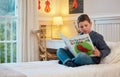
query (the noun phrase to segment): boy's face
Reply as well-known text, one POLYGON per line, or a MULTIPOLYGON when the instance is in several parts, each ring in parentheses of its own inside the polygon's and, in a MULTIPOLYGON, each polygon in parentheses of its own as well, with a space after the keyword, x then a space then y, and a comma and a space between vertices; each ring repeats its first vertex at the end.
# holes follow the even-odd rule
POLYGON ((89 23, 89 22, 85 20, 85 21, 79 23, 78 26, 81 32, 86 33, 84 34, 89 34, 91 30, 92 23, 89 23))

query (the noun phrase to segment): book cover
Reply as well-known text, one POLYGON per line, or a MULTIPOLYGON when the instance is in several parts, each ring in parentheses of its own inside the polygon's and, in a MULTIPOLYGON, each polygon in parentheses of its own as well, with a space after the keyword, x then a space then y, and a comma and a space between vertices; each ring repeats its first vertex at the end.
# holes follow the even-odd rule
POLYGON ((72 37, 73 38, 69 38, 65 37, 61 32, 60 35, 62 39, 65 43, 66 46, 74 56, 77 56, 77 54, 83 52, 87 54, 87 55, 94 56, 92 53, 93 53, 94 47, 90 37, 89 34, 85 34, 72 37))

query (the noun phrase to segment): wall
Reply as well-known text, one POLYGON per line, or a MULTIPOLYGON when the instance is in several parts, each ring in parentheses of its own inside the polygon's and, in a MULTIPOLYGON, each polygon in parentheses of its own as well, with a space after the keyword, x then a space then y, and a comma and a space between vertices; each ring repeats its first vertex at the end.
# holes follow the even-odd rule
MULTIPOLYGON (((93 17, 94 16, 107 16, 120 15, 120 8, 119 10, 120 4, 119 5, 120 1, 120 0, 84 0, 84 13, 86 13, 93 17)), ((80 14, 70 14, 68 13, 69 7, 68 3, 69 5, 69 0, 48 0, 52 3, 50 4, 51 10, 51 12, 49 13, 45 13, 44 10, 45 4, 45 0, 40 0, 41 2, 41 10, 39 12, 39 16, 45 18, 43 17, 47 17, 44 19, 48 19, 48 17, 52 17, 57 15, 61 15, 66 18, 67 17, 74 17, 74 19, 76 15, 76 17, 80 14)), ((51 18, 50 19, 51 21, 51 18)))
MULTIPOLYGON (((64 33, 69 36, 71 36, 77 34, 73 32, 75 32, 73 25, 74 27, 74 22, 76 22, 77 18, 80 14, 81 13, 73 14, 69 14, 69 7, 68 3, 69 5, 68 1, 70 0, 50 0, 51 2, 51 7, 52 11, 49 13, 42 12, 44 11, 43 9, 40 13, 39 11, 39 22, 42 24, 46 24, 50 23, 48 24, 52 25, 52 18, 55 16, 59 15, 63 16, 64 21, 64 25, 63 25, 64 27, 62 31, 64 33), (71 33, 73 34, 68 33, 70 34, 66 34, 65 28, 66 29, 69 31, 73 31, 71 33), (74 31, 71 30, 73 29, 74 31)), ((119 5, 120 1, 120 0, 84 0, 84 13, 87 13, 91 18, 102 17, 116 16, 120 16, 120 9, 119 11, 120 3, 119 5)), ((45 0, 41 0, 44 7, 44 4, 45 0)))
MULTIPOLYGON (((113 16, 120 15, 120 8, 119 10, 120 4, 119 5, 120 1, 120 0, 84 0, 84 13, 87 13, 89 16, 94 17, 109 16, 113 16)), ((62 7, 60 8, 61 10, 61 15, 69 17, 72 19, 74 18, 75 20, 77 16, 78 18, 79 14, 71 14, 71 16, 68 12, 68 8, 69 10, 68 5, 69 7, 68 2, 70 0, 61 0, 62 7)), ((67 19, 69 19, 68 17, 67 19)))
POLYGON ((92 16, 102 16, 115 15, 120 15, 120 9, 119 11, 120 3, 119 5, 120 1, 120 0, 84 0, 85 4, 84 2, 85 6, 85 13, 87 13, 92 16))

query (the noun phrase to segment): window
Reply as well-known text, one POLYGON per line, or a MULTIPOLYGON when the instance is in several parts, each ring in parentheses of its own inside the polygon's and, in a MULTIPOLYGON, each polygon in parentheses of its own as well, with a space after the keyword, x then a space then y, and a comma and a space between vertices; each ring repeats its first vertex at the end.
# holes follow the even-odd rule
POLYGON ((16 58, 17 46, 17 14, 16 9, 17 11, 16 4, 17 6, 16 1, 17 0, 0 0, 0 63, 5 63, 16 62, 16 58))

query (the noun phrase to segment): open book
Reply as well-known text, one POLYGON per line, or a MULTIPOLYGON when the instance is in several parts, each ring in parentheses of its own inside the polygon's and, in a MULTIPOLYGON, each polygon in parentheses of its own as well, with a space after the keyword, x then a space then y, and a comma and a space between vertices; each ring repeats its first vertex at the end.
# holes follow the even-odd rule
POLYGON ((94 56, 92 53, 94 52, 92 52, 94 48, 94 47, 89 35, 90 34, 86 34, 80 35, 70 38, 65 37, 61 32, 60 35, 62 39, 65 43, 66 46, 74 56, 77 56, 77 54, 83 52, 87 54, 87 55, 94 56))

